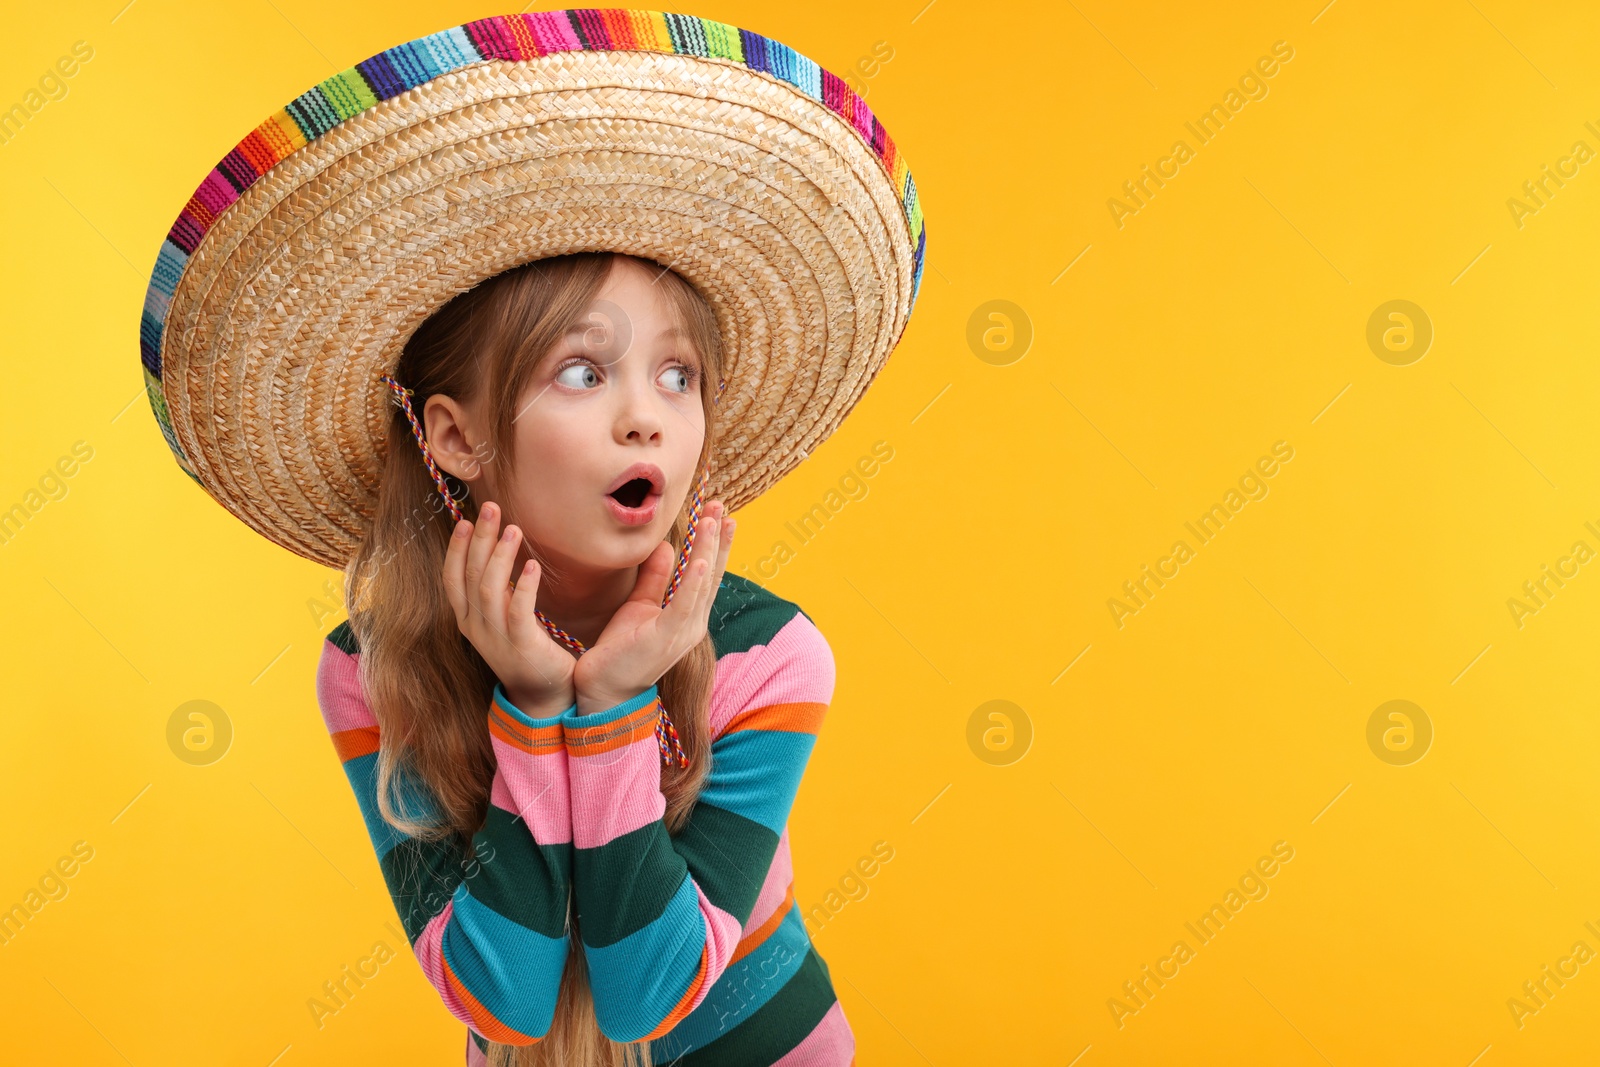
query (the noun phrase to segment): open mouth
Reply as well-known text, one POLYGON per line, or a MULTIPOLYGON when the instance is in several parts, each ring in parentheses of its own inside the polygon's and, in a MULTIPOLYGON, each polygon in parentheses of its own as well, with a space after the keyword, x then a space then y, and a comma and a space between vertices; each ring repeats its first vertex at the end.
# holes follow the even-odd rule
POLYGON ((630 480, 608 495, 624 506, 630 508, 637 508, 642 505, 653 489, 651 481, 646 478, 640 477, 630 480))

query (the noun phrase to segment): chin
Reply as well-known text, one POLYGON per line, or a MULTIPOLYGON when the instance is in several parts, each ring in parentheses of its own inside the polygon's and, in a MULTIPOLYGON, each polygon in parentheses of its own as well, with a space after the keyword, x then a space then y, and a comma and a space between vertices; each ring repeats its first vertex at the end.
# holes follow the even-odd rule
POLYGON ((613 523, 612 528, 589 542, 580 558, 587 564, 597 569, 620 570, 642 565, 656 549, 658 544, 667 539, 671 524, 662 524, 658 530, 655 524, 637 527, 618 527, 613 523))

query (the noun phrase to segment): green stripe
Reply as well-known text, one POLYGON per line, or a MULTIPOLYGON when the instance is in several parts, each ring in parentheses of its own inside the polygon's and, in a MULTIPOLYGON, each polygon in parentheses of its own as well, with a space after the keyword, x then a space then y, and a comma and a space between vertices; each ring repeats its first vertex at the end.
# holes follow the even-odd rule
POLYGON ((341 122, 375 105, 378 101, 356 67, 351 67, 321 82, 318 87, 339 116, 341 122))
POLYGON ((699 886, 709 902, 734 916, 742 924, 749 919, 777 849, 779 837, 761 824, 703 801, 695 806, 682 831, 674 839, 660 820, 621 836, 599 847, 574 849, 573 868, 584 945, 597 948, 611 945, 660 917, 687 872, 699 886))
POLYGON ((779 837, 765 826, 723 808, 702 802, 696 804, 683 828, 674 840, 675 849, 687 863, 691 874, 711 903, 732 915, 742 924, 748 921, 777 850, 779 837))
POLYGON ((655 821, 598 847, 574 849, 572 869, 583 944, 598 949, 615 943, 661 916, 688 872, 685 862, 673 849, 663 822, 655 821))
POLYGON ((550 938, 565 937, 568 897, 571 884, 572 844, 546 845, 535 843, 526 824, 517 816, 490 803, 485 825, 475 837, 477 865, 466 877, 468 890, 475 898, 499 914, 550 938))
POLYGON ((327 640, 331 641, 340 649, 348 654, 354 655, 360 651, 354 632, 348 619, 334 628, 327 636, 327 640))
POLYGON ((742 652, 767 643, 797 614, 802 613, 796 604, 779 597, 752 581, 740 575, 727 573, 717 591, 708 622, 708 628, 718 657, 731 653, 742 652))
POLYGON ((414 943, 430 919, 442 909, 463 879, 460 861, 465 851, 453 835, 445 840, 426 842, 413 838, 405 838, 380 859, 380 866, 408 939, 414 943))
POLYGON ((674 1067, 748 1067, 752 1064, 770 1064, 795 1047, 812 1032, 837 999, 826 964, 811 946, 798 970, 771 999, 735 1027, 706 1045, 673 1060, 674 1067))
POLYGON ((706 39, 709 52, 712 56, 724 58, 739 62, 744 62, 742 41, 737 28, 728 24, 701 18, 700 22, 706 39))

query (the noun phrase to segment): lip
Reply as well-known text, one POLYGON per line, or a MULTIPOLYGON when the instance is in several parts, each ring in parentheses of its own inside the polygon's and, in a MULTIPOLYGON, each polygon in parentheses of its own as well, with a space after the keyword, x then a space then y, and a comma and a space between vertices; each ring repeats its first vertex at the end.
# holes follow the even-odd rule
POLYGON ((636 463, 628 468, 618 476, 607 490, 605 500, 615 518, 624 525, 639 526, 649 524, 655 517, 664 485, 664 476, 660 468, 654 464, 636 463), (638 507, 631 508, 624 505, 609 494, 628 482, 641 477, 651 483, 651 489, 638 507))
POLYGON ((660 468, 653 464, 640 462, 634 464, 621 473, 608 487, 604 492, 609 495, 628 482, 637 478, 645 478, 651 482, 651 496, 660 495, 664 489, 664 475, 660 468))

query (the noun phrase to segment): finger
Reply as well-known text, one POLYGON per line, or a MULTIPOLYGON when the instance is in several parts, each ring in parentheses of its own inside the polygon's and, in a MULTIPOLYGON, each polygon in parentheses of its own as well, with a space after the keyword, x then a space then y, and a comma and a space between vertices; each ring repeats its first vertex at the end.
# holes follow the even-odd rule
POLYGON ((510 592, 510 574, 521 539, 521 531, 517 526, 508 524, 493 550, 480 580, 479 597, 481 606, 490 625, 499 633, 505 634, 507 627, 506 613, 510 592))
POLYGON ((469 591, 481 581, 481 577, 489 557, 498 541, 500 517, 498 506, 491 502, 486 502, 481 509, 477 527, 469 544, 464 575, 469 591))
POLYGON ((464 584, 464 568, 468 545, 473 528, 471 522, 463 518, 456 525, 448 544, 443 570, 443 581, 447 597, 455 613, 459 625, 464 620, 467 610, 467 600, 464 584))
POLYGON ((484 568, 498 540, 500 518, 498 508, 493 502, 485 502, 480 512, 479 522, 469 542, 463 576, 468 605, 468 623, 473 624, 482 616, 478 593, 484 568))
POLYGON ((540 625, 535 614, 539 582, 542 575, 538 562, 530 558, 524 566, 510 601, 508 613, 508 630, 514 643, 520 648, 527 647, 540 625))
POLYGON ((708 623, 710 614, 715 608, 715 601, 721 586, 729 561, 735 530, 735 522, 732 518, 723 519, 723 529, 721 533, 721 542, 712 571, 704 607, 704 616, 708 623))
POLYGON ((660 607, 674 567, 675 553, 670 541, 661 541, 653 550, 651 554, 640 566, 635 585, 628 601, 642 601, 660 607))
POLYGON ((705 597, 711 564, 710 559, 716 552, 720 531, 720 522, 714 518, 706 520, 699 532, 685 575, 685 587, 680 589, 672 604, 668 606, 666 614, 671 616, 671 625, 676 629, 697 618, 705 597))
POLYGON ((736 522, 732 517, 725 517, 722 524, 723 528, 720 548, 716 562, 714 588, 720 587, 721 580, 725 573, 735 532, 736 522))
POLYGON ((704 563, 706 568, 699 586, 692 618, 697 622, 703 621, 708 615, 720 577, 720 566, 726 555, 726 518, 719 506, 711 543, 706 546, 704 563))

